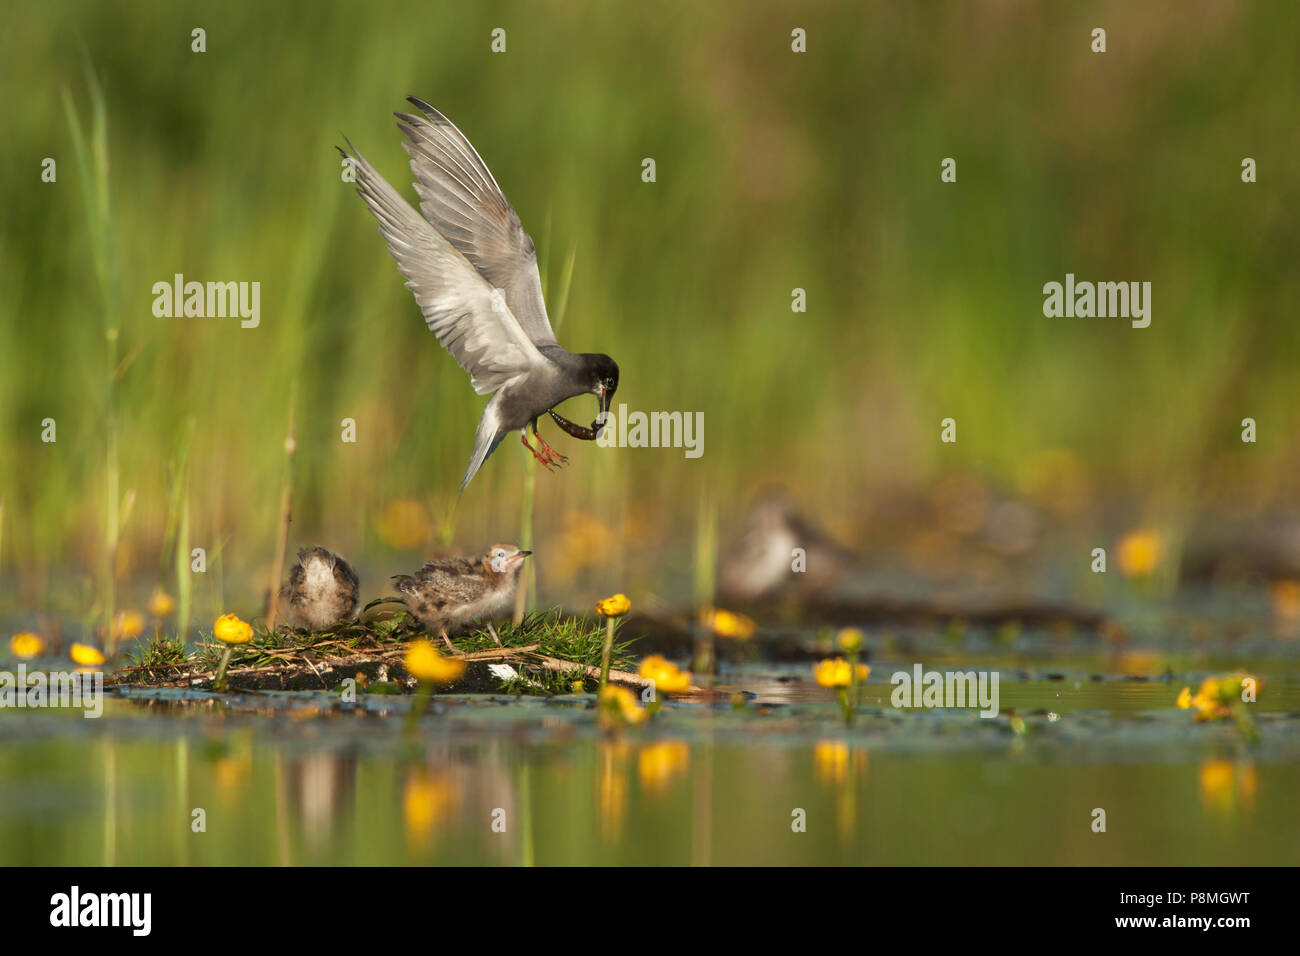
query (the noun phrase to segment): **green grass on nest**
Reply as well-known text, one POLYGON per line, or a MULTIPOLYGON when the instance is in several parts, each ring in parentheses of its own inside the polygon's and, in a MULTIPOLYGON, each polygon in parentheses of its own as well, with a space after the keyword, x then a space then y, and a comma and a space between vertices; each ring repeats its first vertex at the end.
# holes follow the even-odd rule
POLYGON ((141 640, 135 647, 128 651, 126 656, 129 666, 146 668, 155 667, 168 667, 183 664, 191 660, 193 656, 179 639, 168 635, 157 634, 147 642, 141 640))
MULTIPOLYGON (((518 625, 506 624, 496 628, 502 644, 508 647, 536 646, 539 653, 584 665, 600 666, 604 637, 604 624, 579 616, 566 616, 556 607, 548 611, 532 611, 518 625)), ((458 650, 468 653, 495 649, 496 645, 487 627, 472 630, 452 639, 458 650)), ((619 641, 617 631, 611 657, 611 667, 625 668, 631 660, 628 650, 632 640, 619 641)))

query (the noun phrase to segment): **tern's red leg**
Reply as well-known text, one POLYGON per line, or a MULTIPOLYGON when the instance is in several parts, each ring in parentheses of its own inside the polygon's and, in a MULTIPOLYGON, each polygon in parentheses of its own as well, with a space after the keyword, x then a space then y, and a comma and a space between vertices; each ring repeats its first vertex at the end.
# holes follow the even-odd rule
POLYGON ((521 444, 530 451, 537 460, 548 470, 552 470, 552 465, 551 461, 536 449, 527 441, 527 429, 521 429, 521 444))
POLYGON ((568 458, 551 447, 540 434, 537 428, 536 421, 533 424, 533 435, 541 447, 542 452, 551 463, 558 465, 562 465, 567 464, 568 458))

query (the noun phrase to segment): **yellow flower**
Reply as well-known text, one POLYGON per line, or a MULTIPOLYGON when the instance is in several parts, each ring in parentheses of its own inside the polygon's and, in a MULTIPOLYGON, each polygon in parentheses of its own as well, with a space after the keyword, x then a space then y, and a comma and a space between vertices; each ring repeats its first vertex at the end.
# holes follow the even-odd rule
POLYGON ((606 617, 620 617, 628 613, 631 607, 629 599, 623 594, 619 593, 598 602, 595 606, 595 611, 598 615, 606 617))
POLYGON ((1163 541, 1158 532, 1147 530, 1139 530, 1131 533, 1122 538, 1118 546, 1118 557, 1121 570, 1124 575, 1131 578, 1146 577, 1154 571, 1161 557, 1163 549, 1163 541))
POLYGON ((252 626, 231 612, 218 618, 214 625, 214 636, 219 640, 228 644, 242 644, 250 642, 254 635, 252 626))
POLYGON ((1114 664, 1118 671, 1126 675, 1156 675, 1162 673, 1166 668, 1165 660, 1161 655, 1139 651, 1126 651, 1118 654, 1114 664))
POLYGON ((817 683, 821 686, 829 688, 849 687, 852 682, 860 683, 865 681, 870 672, 868 665, 858 664, 855 670, 844 658, 836 658, 821 661, 814 665, 814 675, 817 683))
POLYGON ((1229 710, 1218 701, 1218 682, 1210 679, 1203 683, 1201 691, 1193 696, 1188 687, 1183 688, 1176 701, 1177 705, 1180 709, 1196 709, 1195 721, 1200 721, 1216 719, 1229 716, 1229 710))
POLYGON ((127 611, 123 610, 114 616, 111 626, 111 633, 115 639, 130 639, 138 636, 142 633, 144 626, 143 616, 138 611, 127 611))
POLYGON ((93 647, 79 643, 73 643, 69 650, 69 655, 74 662, 84 667, 98 667, 103 665, 106 659, 103 653, 93 647))
POLYGON ((620 539, 612 530, 592 515, 581 512, 571 512, 566 516, 564 529, 559 533, 556 545, 548 548, 548 554, 554 553, 557 557, 548 563, 548 578, 555 572, 563 582, 573 582, 583 570, 599 567, 620 539))
POLYGON ((159 619, 169 617, 175 610, 175 602, 171 596, 161 589, 156 589, 150 598, 148 604, 149 613, 154 617, 159 619))
POLYGON ((398 499, 387 503, 378 519, 377 534, 384 543, 398 550, 413 550, 421 546, 432 536, 434 529, 432 519, 426 506, 419 501, 411 499, 398 499))
POLYGON ((1243 694, 1248 680, 1256 689, 1259 683, 1255 678, 1244 672, 1239 671, 1219 679, 1219 692, 1221 703, 1233 703, 1237 701, 1244 701, 1243 694))
POLYGON ((1274 612, 1280 618, 1290 621, 1300 620, 1300 580, 1282 580, 1274 583, 1270 589, 1274 612))
POLYGON ((845 628, 838 633, 838 644, 841 649, 847 652, 851 652, 860 650, 863 644, 864 638, 862 631, 856 628, 845 628))
POLYGON ((832 688, 849 686, 851 672, 848 662, 840 658, 823 660, 814 665, 814 677, 820 686, 832 688))
POLYGON ((660 655, 651 655, 643 660, 638 671, 640 676, 654 682, 657 693, 682 693, 690 689, 691 681, 691 673, 683 671, 660 655))
POLYGON ((756 629, 755 622, 749 617, 743 614, 716 608, 710 608, 703 611, 701 617, 703 625, 719 637, 744 640, 752 637, 756 629))
POLYGON ((603 720, 611 724, 624 723, 634 725, 644 722, 648 716, 647 712, 639 706, 636 694, 622 685, 608 684, 599 692, 598 704, 603 720))
POLYGON ((408 672, 419 680, 440 683, 450 683, 461 677, 467 667, 463 660, 445 657, 438 652, 428 640, 420 639, 410 643, 404 658, 404 664, 408 672))
POLYGON ((11 653, 17 658, 25 660, 36 657, 44 651, 44 643, 40 636, 31 632, 18 632, 11 637, 10 646, 11 653))
POLYGON ((1197 722, 1225 718, 1231 716, 1231 706, 1242 700, 1247 680, 1255 687, 1259 686, 1257 680, 1243 671, 1231 675, 1206 678, 1195 695, 1191 694, 1189 687, 1184 687, 1178 696, 1176 703, 1180 709, 1196 709, 1196 714, 1194 718, 1197 722))

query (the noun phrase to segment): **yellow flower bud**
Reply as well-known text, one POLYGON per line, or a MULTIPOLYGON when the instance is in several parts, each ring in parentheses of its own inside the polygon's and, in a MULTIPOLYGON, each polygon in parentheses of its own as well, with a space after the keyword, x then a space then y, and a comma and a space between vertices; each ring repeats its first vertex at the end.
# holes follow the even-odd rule
POLYGON ((861 630, 854 628, 845 628, 838 633, 838 643, 840 648, 847 652, 853 652, 861 649, 864 641, 864 636, 861 630))
POLYGON ((745 640, 753 636, 756 630, 755 622, 749 617, 743 614, 716 608, 711 608, 702 612, 702 623, 718 637, 745 640))
POLYGON ((40 636, 31 632, 18 632, 11 637, 10 646, 11 653, 17 658, 25 660, 36 657, 44 651, 44 643, 40 636))
POLYGON ((117 639, 130 639, 138 636, 142 633, 144 626, 143 616, 138 611, 122 611, 114 616, 111 626, 112 635, 117 639))
POLYGON ((691 673, 683 671, 660 655, 651 655, 643 660, 638 671, 640 676, 654 682, 657 693, 681 693, 689 690, 691 683, 691 673))
POLYGON ((176 605, 174 599, 163 590, 159 589, 154 591, 148 602, 149 613, 154 617, 159 619, 168 617, 175 611, 176 605))
POLYGON ((404 657, 404 665, 409 673, 419 680, 437 683, 450 683, 460 678, 466 670, 466 665, 463 660, 445 657, 438 652, 429 641, 421 639, 411 643, 404 657))
POLYGON ((228 644, 242 644, 250 642, 254 635, 252 626, 231 612, 218 618, 214 625, 214 636, 219 640, 228 644))
POLYGON ((595 611, 598 615, 606 617, 621 617, 630 611, 630 601, 624 594, 620 593, 596 602, 595 611))
POLYGON ((73 643, 69 650, 69 655, 74 662, 85 667, 98 667, 103 665, 106 661, 104 654, 97 649, 93 647, 79 643, 73 643))

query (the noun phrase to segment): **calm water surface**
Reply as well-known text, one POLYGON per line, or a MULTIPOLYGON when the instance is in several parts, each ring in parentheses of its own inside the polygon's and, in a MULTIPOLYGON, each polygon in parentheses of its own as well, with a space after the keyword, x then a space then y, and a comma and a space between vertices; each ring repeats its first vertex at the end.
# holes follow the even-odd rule
POLYGON ((242 695, 229 703, 186 692, 144 692, 109 700, 101 720, 64 712, 0 711, 0 864, 1300 864, 1300 718, 1300 688, 1289 661, 1275 663, 1256 707, 1261 742, 1250 748, 1227 723, 1195 725, 1171 704, 1184 680, 1092 680, 1093 662, 1075 659, 1001 676, 1001 716, 984 721, 970 712, 902 711, 889 707, 889 661, 874 664, 862 714, 848 731, 827 692, 807 682, 807 668, 753 667, 729 678, 754 695, 740 712, 725 704, 673 704, 654 723, 610 737, 596 729, 590 698, 447 697, 412 730, 405 718, 410 699, 363 694, 355 710, 326 693, 242 695), (1106 810, 1107 832, 1092 832, 1093 809, 1106 810), (1013 730, 1012 709, 1024 719, 1024 734, 1013 730))

